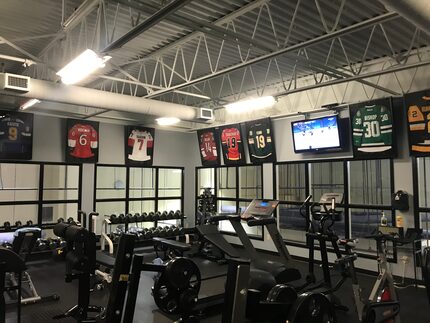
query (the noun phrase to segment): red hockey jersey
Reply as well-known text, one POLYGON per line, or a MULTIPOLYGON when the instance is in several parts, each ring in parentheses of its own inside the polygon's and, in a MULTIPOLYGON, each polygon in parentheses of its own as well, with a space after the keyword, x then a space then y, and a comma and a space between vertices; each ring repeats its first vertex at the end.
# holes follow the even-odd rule
POLYGON ((213 134, 213 132, 206 132, 200 135, 200 149, 202 158, 206 161, 216 161, 218 156, 216 143, 213 134))
POLYGON ((69 130, 68 137, 68 146, 74 148, 70 155, 77 158, 89 158, 95 156, 91 149, 96 149, 98 146, 98 136, 97 132, 91 125, 81 124, 76 124, 69 130))
POLYGON ((232 160, 240 160, 241 156, 239 148, 239 144, 241 143, 241 138, 240 131, 236 128, 224 128, 221 134, 221 138, 222 144, 226 146, 228 149, 226 156, 227 159, 232 160))

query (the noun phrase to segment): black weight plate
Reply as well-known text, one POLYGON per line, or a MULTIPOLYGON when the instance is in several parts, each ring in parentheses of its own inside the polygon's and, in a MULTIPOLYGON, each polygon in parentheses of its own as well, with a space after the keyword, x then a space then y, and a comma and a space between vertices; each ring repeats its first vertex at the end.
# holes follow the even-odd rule
POLYGON ((287 285, 281 284, 276 284, 269 292, 266 300, 269 302, 279 302, 289 304, 293 304, 296 300, 298 296, 296 290, 292 287, 287 285))
POLYGON ((191 260, 187 258, 182 257, 178 257, 168 262, 165 271, 168 286, 172 288, 177 290, 182 291, 189 288, 193 289, 199 292, 201 283, 201 275, 199 269, 195 263, 191 260))
POLYGON ((337 320, 333 304, 329 300, 326 296, 320 293, 316 293, 308 292, 309 293, 304 293, 299 296, 289 312, 288 321, 296 323, 336 323, 337 320))
POLYGON ((163 273, 155 280, 152 292, 155 302, 159 309, 165 313, 170 314, 176 314, 180 313, 179 303, 180 295, 177 291, 168 287, 168 284, 166 284, 166 275, 163 273))

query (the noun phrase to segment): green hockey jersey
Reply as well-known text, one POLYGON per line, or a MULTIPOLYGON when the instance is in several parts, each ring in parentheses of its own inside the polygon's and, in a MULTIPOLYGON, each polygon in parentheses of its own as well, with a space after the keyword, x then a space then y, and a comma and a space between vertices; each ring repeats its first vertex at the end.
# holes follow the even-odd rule
POLYGON ((353 118, 353 144, 356 149, 363 152, 379 152, 386 151, 392 148, 392 118, 389 109, 381 105, 374 105, 372 106, 365 106, 359 109, 353 118))
POLYGON ((250 152, 250 156, 253 158, 262 160, 272 156, 274 149, 272 141, 271 129, 264 123, 257 123, 252 125, 251 125, 248 131, 248 145, 250 152))

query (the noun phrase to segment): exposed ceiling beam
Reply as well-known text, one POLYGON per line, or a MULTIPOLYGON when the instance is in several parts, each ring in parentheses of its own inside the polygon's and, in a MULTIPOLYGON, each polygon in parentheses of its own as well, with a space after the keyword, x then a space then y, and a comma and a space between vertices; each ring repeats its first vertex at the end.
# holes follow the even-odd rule
POLYGON ((304 48, 345 35, 361 30, 373 25, 392 20, 399 17, 397 13, 390 12, 360 22, 337 30, 291 46, 266 54, 260 56, 238 64, 222 69, 210 74, 179 84, 170 87, 164 90, 161 90, 146 96, 147 98, 159 96, 166 93, 213 78, 260 62, 278 56, 304 48))
POLYGON ((318 88, 339 84, 347 82, 363 80, 364 79, 402 71, 404 70, 422 67, 425 66, 430 65, 430 60, 425 60, 427 61, 423 61, 415 63, 397 66, 380 71, 376 71, 358 75, 351 76, 311 85, 302 87, 295 89, 276 94, 276 97, 280 97, 295 93, 296 93, 313 89, 318 88))
POLYGON ((170 3, 162 8, 158 10, 149 17, 122 36, 110 44, 102 50, 102 53, 106 53, 120 48, 127 43, 138 36, 145 31, 149 29, 178 10, 192 1, 193 0, 175 0, 170 3))

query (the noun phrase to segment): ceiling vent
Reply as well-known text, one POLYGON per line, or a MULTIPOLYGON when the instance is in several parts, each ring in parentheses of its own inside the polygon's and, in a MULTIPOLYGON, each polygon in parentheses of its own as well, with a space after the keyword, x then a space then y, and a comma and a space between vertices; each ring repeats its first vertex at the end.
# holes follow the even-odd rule
POLYGON ((199 108, 198 111, 197 119, 204 121, 208 121, 213 120, 213 111, 212 109, 204 108, 199 108))
POLYGON ((29 92, 30 78, 26 76, 24 76, 6 73, 2 74, 4 75, 0 79, 0 88, 1 90, 5 90, 23 93, 29 92))

